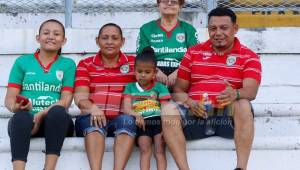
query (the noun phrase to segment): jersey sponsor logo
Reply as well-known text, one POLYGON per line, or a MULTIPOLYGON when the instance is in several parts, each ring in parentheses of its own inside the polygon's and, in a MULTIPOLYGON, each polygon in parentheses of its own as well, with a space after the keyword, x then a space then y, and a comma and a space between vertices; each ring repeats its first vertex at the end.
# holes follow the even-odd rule
POLYGON ((226 62, 227 66, 231 66, 235 64, 236 62, 236 56, 230 56, 230 54, 227 58, 226 62))
POLYGON ((153 43, 160 43, 164 41, 161 39, 151 39, 150 42, 153 43))
POLYGON ((159 34, 151 34, 151 38, 162 38, 163 36, 163 34, 161 33, 159 34))
POLYGON ((164 60, 157 61, 157 66, 162 67, 170 67, 175 68, 179 67, 179 63, 180 64, 178 60, 169 58, 165 58, 164 60))
POLYGON ((52 85, 41 81, 33 83, 24 83, 23 81, 22 90, 33 91, 45 91, 60 92, 61 90, 62 85, 61 84, 57 86, 56 85, 52 85))
POLYGON ((129 73, 129 64, 125 64, 120 67, 120 72, 124 74, 129 73))
POLYGON ((57 70, 56 73, 56 78, 60 81, 62 81, 64 73, 62 70, 57 70))
POLYGON ((180 47, 178 48, 174 48, 166 47, 156 48, 152 46, 153 50, 154 48, 155 53, 185 53, 187 50, 187 48, 180 47))
POLYGON ((213 53, 208 52, 204 52, 203 55, 203 60, 207 60, 207 59, 211 58, 212 54, 213 53))
POLYGON ((181 43, 183 43, 185 40, 185 34, 183 33, 177 33, 176 36, 176 40, 181 43))
POLYGON ((37 112, 39 112, 45 109, 51 105, 57 102, 59 100, 57 99, 52 98, 54 97, 48 96, 39 96, 39 97, 35 99, 31 99, 31 104, 32 102, 33 107, 32 111, 37 112))

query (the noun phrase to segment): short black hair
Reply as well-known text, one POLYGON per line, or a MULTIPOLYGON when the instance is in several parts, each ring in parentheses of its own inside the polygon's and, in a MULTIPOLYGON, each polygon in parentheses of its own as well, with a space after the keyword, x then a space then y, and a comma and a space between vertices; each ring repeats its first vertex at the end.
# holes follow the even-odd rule
POLYGON ((231 19, 232 23, 234 23, 235 24, 237 20, 237 16, 236 15, 231 9, 222 7, 218 7, 214 9, 209 12, 208 17, 208 22, 212 16, 229 16, 231 19))
POLYGON ((118 25, 114 23, 108 23, 104 25, 100 28, 98 35, 99 37, 105 27, 112 26, 118 29, 121 36, 122 37, 123 37, 123 33, 121 27, 118 25))
POLYGON ((157 65, 157 63, 154 50, 153 49, 151 46, 148 46, 144 48, 141 53, 138 54, 135 59, 135 65, 139 62, 146 62, 153 63, 154 67, 158 66, 157 65))

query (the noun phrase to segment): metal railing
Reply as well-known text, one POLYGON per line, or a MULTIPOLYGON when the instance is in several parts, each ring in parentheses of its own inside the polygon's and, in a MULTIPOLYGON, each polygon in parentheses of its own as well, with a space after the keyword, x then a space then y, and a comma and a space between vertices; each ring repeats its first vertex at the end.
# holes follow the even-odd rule
MULTIPOLYGON (((8 13, 12 14, 25 13, 65 13, 65 23, 68 28, 72 25, 72 13, 93 13, 116 12, 155 12, 158 10, 157 7, 156 0, 0 0, 0 13, 8 13)), ((276 11, 287 10, 300 11, 300 0, 187 0, 183 8, 183 12, 207 12, 216 7, 217 6, 227 7, 232 9, 235 11, 253 11, 257 10, 264 11, 276 11)))
POLYGON ((235 11, 240 11, 238 12, 245 11, 288 11, 286 10, 295 11, 300 11, 300 0, 218 0, 217 5, 223 7, 227 7, 235 11))

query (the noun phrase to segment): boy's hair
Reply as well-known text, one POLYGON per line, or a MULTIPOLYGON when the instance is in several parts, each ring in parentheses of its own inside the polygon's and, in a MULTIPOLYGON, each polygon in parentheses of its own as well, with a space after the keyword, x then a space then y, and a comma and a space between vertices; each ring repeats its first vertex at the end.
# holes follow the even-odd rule
POLYGON ((235 24, 237 19, 237 16, 236 15, 231 9, 222 7, 218 7, 209 12, 208 17, 208 22, 209 20, 212 16, 226 16, 230 17, 233 24, 235 24))
POLYGON ((149 62, 153 63, 153 64, 156 68, 157 64, 157 63, 154 50, 153 51, 152 47, 148 46, 149 47, 145 47, 142 51, 142 52, 137 55, 135 61, 135 65, 139 62, 149 62))

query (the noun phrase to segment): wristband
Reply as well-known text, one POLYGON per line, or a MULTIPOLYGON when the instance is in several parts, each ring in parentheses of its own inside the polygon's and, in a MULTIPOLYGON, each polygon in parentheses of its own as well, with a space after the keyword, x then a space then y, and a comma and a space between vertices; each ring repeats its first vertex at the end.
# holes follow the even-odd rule
POLYGON ((236 100, 239 100, 240 98, 240 93, 239 89, 236 89, 236 93, 237 95, 236 100))

